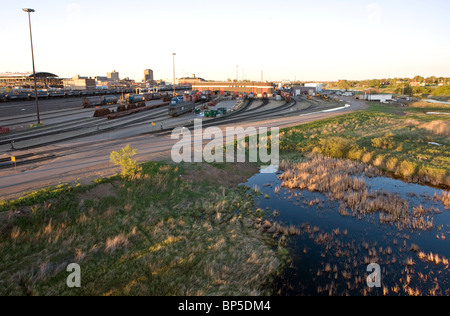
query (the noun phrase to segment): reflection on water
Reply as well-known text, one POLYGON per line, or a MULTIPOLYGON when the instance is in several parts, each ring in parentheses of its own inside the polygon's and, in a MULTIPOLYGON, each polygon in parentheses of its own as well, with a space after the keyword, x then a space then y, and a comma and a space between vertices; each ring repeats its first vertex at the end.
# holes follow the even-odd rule
POLYGON ((332 201, 326 194, 297 189, 291 190, 282 187, 282 183, 277 174, 258 174, 248 180, 245 185, 251 188, 258 187, 262 194, 256 198, 255 206, 263 210, 270 221, 289 226, 293 225, 298 228, 300 234, 287 238, 287 244, 292 260, 276 284, 275 293, 279 295, 450 295, 450 277, 448 260, 450 256, 450 210, 446 210, 442 203, 432 197, 442 194, 441 190, 417 184, 411 184, 385 177, 364 178, 372 191, 386 191, 390 193, 396 193, 408 201, 410 209, 420 206, 436 209, 430 217, 433 223, 433 228, 429 230, 415 230, 390 223, 383 223, 381 213, 364 214, 339 212, 343 205, 337 200, 332 201), (381 266, 382 287, 371 289, 367 286, 367 266, 373 262, 381 266))

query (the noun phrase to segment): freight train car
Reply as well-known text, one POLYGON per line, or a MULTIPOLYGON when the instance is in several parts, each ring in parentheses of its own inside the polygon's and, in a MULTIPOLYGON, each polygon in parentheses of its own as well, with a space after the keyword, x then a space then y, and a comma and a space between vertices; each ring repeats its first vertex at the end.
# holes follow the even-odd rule
POLYGON ((110 104, 117 104, 119 100, 118 97, 114 96, 94 96, 96 97, 91 97, 83 98, 82 101, 82 105, 85 109, 86 108, 94 106, 100 106, 110 104))
POLYGON ((82 99, 82 104, 84 108, 86 108, 94 106, 99 106, 104 105, 104 98, 102 97, 88 97, 82 99))
POLYGON ((288 92, 281 92, 281 96, 285 99, 286 102, 291 102, 291 94, 288 92))
POLYGON ((181 115, 186 113, 191 112, 195 109, 197 103, 201 100, 201 96, 198 94, 194 95, 192 95, 180 96, 172 98, 172 99, 169 106, 169 115, 173 117, 177 117, 181 115))
POLYGON ((129 103, 134 103, 143 102, 144 100, 144 96, 140 94, 127 94, 125 97, 126 101, 129 103))
POLYGON ((112 104, 117 104, 119 100, 120 99, 116 96, 110 95, 106 95, 103 97, 104 103, 105 105, 112 104))
POLYGON ((26 101, 30 100, 30 95, 27 93, 19 92, 15 92, 17 93, 11 93, 6 95, 6 99, 9 101, 26 101))

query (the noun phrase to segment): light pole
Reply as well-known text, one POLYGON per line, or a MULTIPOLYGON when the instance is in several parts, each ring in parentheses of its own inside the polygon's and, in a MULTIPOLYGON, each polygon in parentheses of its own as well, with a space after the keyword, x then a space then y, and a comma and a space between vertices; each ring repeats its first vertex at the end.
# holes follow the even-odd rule
POLYGON ((173 96, 175 97, 176 91, 175 84, 176 80, 175 67, 175 59, 176 53, 171 54, 173 55, 173 86, 174 92, 173 96))
POLYGON ((33 72, 34 82, 35 100, 37 115, 38 124, 39 126, 41 122, 40 119, 39 107, 38 102, 37 85, 37 81, 35 67, 34 56, 33 43, 32 34, 31 21, 31 17, 30 13, 32 13, 36 11, 33 9, 28 8, 24 8, 23 11, 28 13, 29 24, 30 34, 31 47, 32 57, 33 72))

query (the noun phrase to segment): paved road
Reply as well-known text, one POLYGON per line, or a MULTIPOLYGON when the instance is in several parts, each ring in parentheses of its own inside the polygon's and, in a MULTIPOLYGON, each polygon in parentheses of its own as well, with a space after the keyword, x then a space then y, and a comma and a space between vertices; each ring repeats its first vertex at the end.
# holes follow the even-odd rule
MULTIPOLYGON (((138 161, 159 160, 171 160, 171 148, 177 141, 172 139, 168 136, 156 136, 142 135, 136 136, 105 140, 92 139, 55 146, 49 146, 38 151, 50 151, 57 150, 62 153, 58 158, 23 169, 18 168, 17 170, 10 169, 0 170, 0 198, 10 198, 32 190, 62 183, 74 183, 78 178, 81 183, 86 184, 97 178, 113 175, 119 171, 109 161, 109 156, 112 151, 118 150, 129 144, 139 152, 137 157, 138 161)), ((284 128, 298 125, 366 108, 365 103, 351 99, 344 99, 351 107, 332 112, 319 112, 301 116, 297 115, 251 122, 247 122, 237 125, 245 128, 250 126, 257 127, 275 127, 284 128)))
MULTIPOLYGON (((78 97, 74 98, 60 98, 44 100, 40 100, 38 101, 40 113, 51 111, 69 109, 82 108, 82 98, 78 97)), ((36 109, 35 100, 25 101, 10 102, 0 103, 0 118, 19 115, 28 114, 36 114, 36 109)))

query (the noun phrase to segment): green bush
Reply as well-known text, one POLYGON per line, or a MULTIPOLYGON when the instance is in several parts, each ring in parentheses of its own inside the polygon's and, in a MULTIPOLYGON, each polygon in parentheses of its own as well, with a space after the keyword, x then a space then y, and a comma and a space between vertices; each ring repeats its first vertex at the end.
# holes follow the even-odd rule
POLYGON ((141 170, 141 169, 137 162, 131 158, 137 154, 137 151, 128 144, 126 147, 117 152, 112 152, 110 156, 111 162, 121 167, 121 175, 126 178, 130 177, 134 175, 141 170))
POLYGON ((340 137, 332 137, 325 139, 321 139, 319 143, 320 145, 321 151, 322 153, 332 157, 339 158, 343 158, 347 156, 347 154, 354 146, 350 140, 340 137))
POLYGON ((386 150, 387 149, 392 149, 396 147, 396 144, 394 138, 394 134, 390 133, 386 133, 388 134, 385 134, 381 137, 373 138, 371 141, 373 147, 386 150))
POLYGON ((405 177, 409 177, 413 176, 416 172, 417 167, 418 167, 417 163, 416 163, 409 161, 405 160, 401 162, 398 168, 398 173, 403 176, 405 177))

